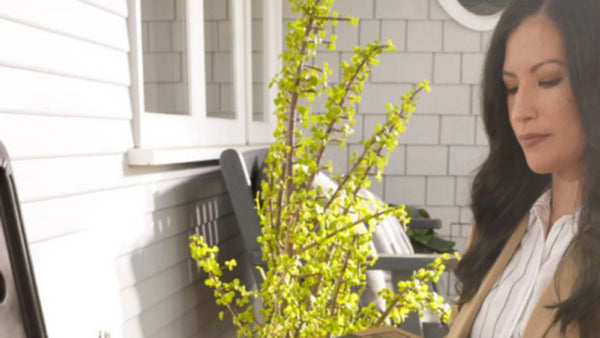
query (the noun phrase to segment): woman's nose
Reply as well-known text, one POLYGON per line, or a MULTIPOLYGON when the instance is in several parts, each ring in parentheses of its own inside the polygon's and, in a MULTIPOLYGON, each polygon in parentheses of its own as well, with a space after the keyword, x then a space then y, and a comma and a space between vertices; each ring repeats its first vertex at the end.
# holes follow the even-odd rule
POLYGON ((511 118, 516 122, 523 122, 534 118, 537 114, 532 93, 525 88, 520 88, 515 94, 513 103, 511 111, 511 118))

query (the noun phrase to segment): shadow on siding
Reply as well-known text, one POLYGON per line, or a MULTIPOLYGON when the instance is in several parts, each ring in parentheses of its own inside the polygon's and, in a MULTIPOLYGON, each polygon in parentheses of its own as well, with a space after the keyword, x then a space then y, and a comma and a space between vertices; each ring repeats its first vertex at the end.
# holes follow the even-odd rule
POLYGON ((204 236, 210 244, 220 244, 219 261, 238 258, 239 268, 234 274, 225 278, 238 277, 248 284, 252 279, 244 253, 243 245, 224 185, 220 171, 216 171, 196 176, 178 183, 164 183, 165 189, 160 189, 153 195, 155 210, 146 218, 146 222, 151 222, 153 231, 150 242, 131 256, 131 264, 136 284, 121 291, 121 298, 124 310, 129 317, 122 327, 123 337, 175 338, 180 337, 236 337, 236 331, 227 315, 223 322, 218 321, 218 312, 222 310, 215 305, 213 294, 204 284, 204 275, 190 257, 189 250, 189 236, 195 234, 204 236))

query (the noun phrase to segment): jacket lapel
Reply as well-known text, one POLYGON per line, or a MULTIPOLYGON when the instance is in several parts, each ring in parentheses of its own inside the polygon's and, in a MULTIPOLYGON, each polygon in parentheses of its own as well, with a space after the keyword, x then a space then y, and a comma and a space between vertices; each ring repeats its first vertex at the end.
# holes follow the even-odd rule
MULTIPOLYGON (((578 274, 578 268, 571 254, 568 250, 567 255, 560 264, 554 277, 546 288, 532 312, 524 332, 524 337, 560 337, 560 323, 553 324, 553 320, 556 313, 555 308, 548 308, 548 306, 552 306, 568 298, 571 294, 575 282, 575 278, 578 274)), ((580 336, 576 325, 569 325, 565 337, 578 337, 580 336)))
POLYGON ((452 321, 450 331, 447 338, 461 338, 469 336, 473 323, 486 296, 513 255, 516 249, 519 245, 528 227, 529 219, 529 212, 521 221, 509 239, 495 262, 483 280, 477 292, 470 302, 466 303, 456 315, 452 321))

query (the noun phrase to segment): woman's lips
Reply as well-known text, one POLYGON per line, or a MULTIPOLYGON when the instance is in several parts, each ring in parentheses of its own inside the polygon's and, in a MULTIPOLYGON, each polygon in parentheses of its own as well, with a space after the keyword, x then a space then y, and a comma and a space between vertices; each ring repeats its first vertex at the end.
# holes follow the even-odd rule
POLYGON ((550 134, 526 134, 519 137, 519 140, 523 148, 530 148, 534 147, 545 140, 549 135, 550 134))

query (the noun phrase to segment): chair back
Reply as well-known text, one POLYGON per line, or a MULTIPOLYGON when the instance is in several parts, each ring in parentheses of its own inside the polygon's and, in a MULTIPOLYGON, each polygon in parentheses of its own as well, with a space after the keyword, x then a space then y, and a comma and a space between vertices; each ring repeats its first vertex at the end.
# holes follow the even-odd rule
POLYGON ((30 338, 47 337, 33 270, 28 249, 28 244, 23 226, 18 198, 9 157, 4 145, 0 142, 0 274, 0 337, 25 337, 30 338))
MULTIPOLYGON (((260 222, 255 207, 255 199, 261 177, 260 172, 263 163, 268 153, 268 148, 261 148, 254 150, 241 152, 235 149, 228 149, 223 152, 220 157, 220 163, 224 179, 233 207, 237 223, 252 265, 263 265, 261 250, 256 238, 261 235, 261 231, 260 222)), ((262 282, 262 277, 257 269, 253 269, 254 276, 258 285, 262 282)))

